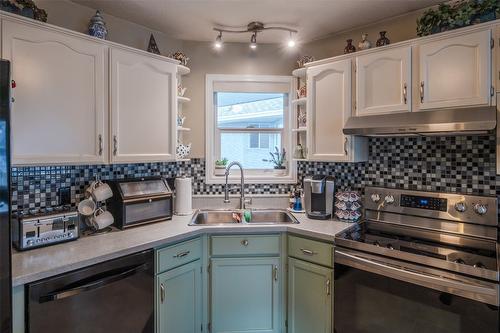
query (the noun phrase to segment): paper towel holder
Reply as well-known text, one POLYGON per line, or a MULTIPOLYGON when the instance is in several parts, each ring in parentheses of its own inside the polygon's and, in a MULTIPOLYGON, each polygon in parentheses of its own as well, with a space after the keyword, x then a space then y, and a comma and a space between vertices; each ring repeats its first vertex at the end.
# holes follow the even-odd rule
POLYGON ((175 187, 176 191, 175 202, 175 215, 184 216, 193 214, 192 205, 192 178, 185 175, 181 175, 175 178, 175 187), (179 182, 183 182, 183 186, 180 186, 179 182))

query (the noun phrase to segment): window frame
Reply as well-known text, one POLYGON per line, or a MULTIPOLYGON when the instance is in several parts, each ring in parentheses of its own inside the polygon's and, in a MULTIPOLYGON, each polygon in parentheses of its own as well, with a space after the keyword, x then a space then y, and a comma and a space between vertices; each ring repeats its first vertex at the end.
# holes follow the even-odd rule
MULTIPOLYGON (((251 184, 291 184, 296 183, 297 179, 296 162, 291 158, 292 150, 292 135, 293 113, 292 100, 294 95, 293 76, 265 75, 236 75, 214 74, 206 74, 206 86, 205 97, 206 101, 205 112, 206 125, 205 130, 206 184, 225 184, 225 176, 215 176, 215 162, 220 147, 220 136, 217 132, 216 101, 215 96, 214 83, 219 82, 240 83, 284 83, 289 85, 287 103, 284 107, 282 138, 282 147, 286 149, 287 155, 287 165, 286 174, 281 170, 270 169, 268 170, 245 170, 245 182, 251 184)), ((231 172, 228 182, 233 184, 240 182, 240 171, 235 167, 231 172)), ((267 129, 275 132, 277 129, 267 129)), ((258 129, 265 133, 266 130, 258 129)), ((242 132, 248 132, 245 128, 242 132)))

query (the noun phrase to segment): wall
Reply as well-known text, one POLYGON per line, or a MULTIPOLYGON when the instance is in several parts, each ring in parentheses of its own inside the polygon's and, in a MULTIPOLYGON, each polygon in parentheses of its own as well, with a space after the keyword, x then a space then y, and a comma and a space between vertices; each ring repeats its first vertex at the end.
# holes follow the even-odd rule
MULTIPOLYGON (((182 48, 182 41, 177 40, 169 37, 165 34, 119 18, 114 17, 105 13, 101 13, 106 23, 108 30, 108 40, 136 48, 146 50, 149 42, 150 34, 153 33, 161 53, 164 55, 168 55, 182 48)), ((38 7, 46 10, 48 14, 48 23, 52 24, 83 33, 87 33, 89 20, 95 13, 94 9, 65 0, 35 0, 38 7)))
POLYGON ((191 58, 188 65, 191 69, 191 73, 183 78, 183 86, 187 87, 186 96, 191 97, 191 102, 183 106, 184 114, 187 118, 185 125, 193 130, 185 136, 187 142, 193 142, 192 156, 196 158, 205 158, 205 74, 242 74, 265 75, 290 75, 298 54, 282 48, 281 45, 259 44, 257 51, 252 51, 246 43, 231 43, 225 44, 222 50, 216 51, 212 48, 212 43, 190 42, 183 42, 183 51, 191 58))

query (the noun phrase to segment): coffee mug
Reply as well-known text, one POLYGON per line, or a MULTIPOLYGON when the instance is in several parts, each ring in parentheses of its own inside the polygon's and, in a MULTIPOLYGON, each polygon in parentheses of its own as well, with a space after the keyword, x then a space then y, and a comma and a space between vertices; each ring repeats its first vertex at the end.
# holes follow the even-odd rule
POLYGON ((80 202, 78 205, 78 211, 81 215, 88 216, 92 215, 96 209, 96 204, 93 200, 92 198, 88 198, 81 201, 80 202))
POLYGON ((93 199, 97 202, 101 202, 106 200, 112 197, 114 195, 113 194, 112 190, 108 184, 99 181, 94 184, 91 193, 93 199))
POLYGON ((93 226, 94 225, 99 230, 107 227, 114 223, 114 219, 112 215, 109 211, 106 211, 101 208, 98 208, 94 213, 92 218, 90 219, 93 226))

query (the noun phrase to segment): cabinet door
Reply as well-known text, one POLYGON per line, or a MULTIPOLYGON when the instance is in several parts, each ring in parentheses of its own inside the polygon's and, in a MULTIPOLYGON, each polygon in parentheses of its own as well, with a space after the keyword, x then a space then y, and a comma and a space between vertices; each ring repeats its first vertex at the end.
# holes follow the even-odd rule
POLYGON ((293 258, 288 258, 288 333, 302 333, 306 332, 323 333, 331 333, 333 313, 332 310, 332 302, 333 298, 332 293, 333 288, 332 283, 332 269, 298 260, 293 258))
POLYGON ((199 259, 193 262, 179 267, 161 274, 157 276, 157 333, 189 333, 200 332, 202 328, 202 278, 201 263, 199 259))
POLYGON ((411 47, 402 47, 404 48, 391 49, 362 56, 356 58, 356 94, 357 116, 410 111, 411 101, 411 47))
POLYGON ((212 333, 234 333, 238 332, 253 333, 276 333, 281 331, 280 327, 279 284, 279 258, 220 258, 212 259, 211 294, 211 315, 212 333))
POLYGON ((176 88, 176 75, 177 69, 175 64, 129 51, 115 49, 111 49, 111 126, 112 130, 111 143, 111 162, 143 162, 166 161, 175 160, 175 132, 176 100, 175 96, 176 88))
POLYGON ((107 48, 99 44, 63 33, 10 21, 2 20, 2 58, 11 60, 12 78, 17 83, 12 95, 15 101, 12 105, 12 159, 15 164, 103 163, 107 161, 107 102, 105 66, 107 48))
POLYGON ((491 30, 430 42, 420 45, 419 52, 420 82, 418 82, 420 90, 420 109, 425 109, 482 105, 490 105, 491 83, 491 30))
POLYGON ((307 72, 307 90, 309 95, 307 102, 307 116, 308 130, 307 134, 308 156, 310 160, 336 161, 349 161, 351 155, 349 138, 343 134, 343 129, 344 125, 351 113, 351 60, 345 60, 309 68, 307 72))

